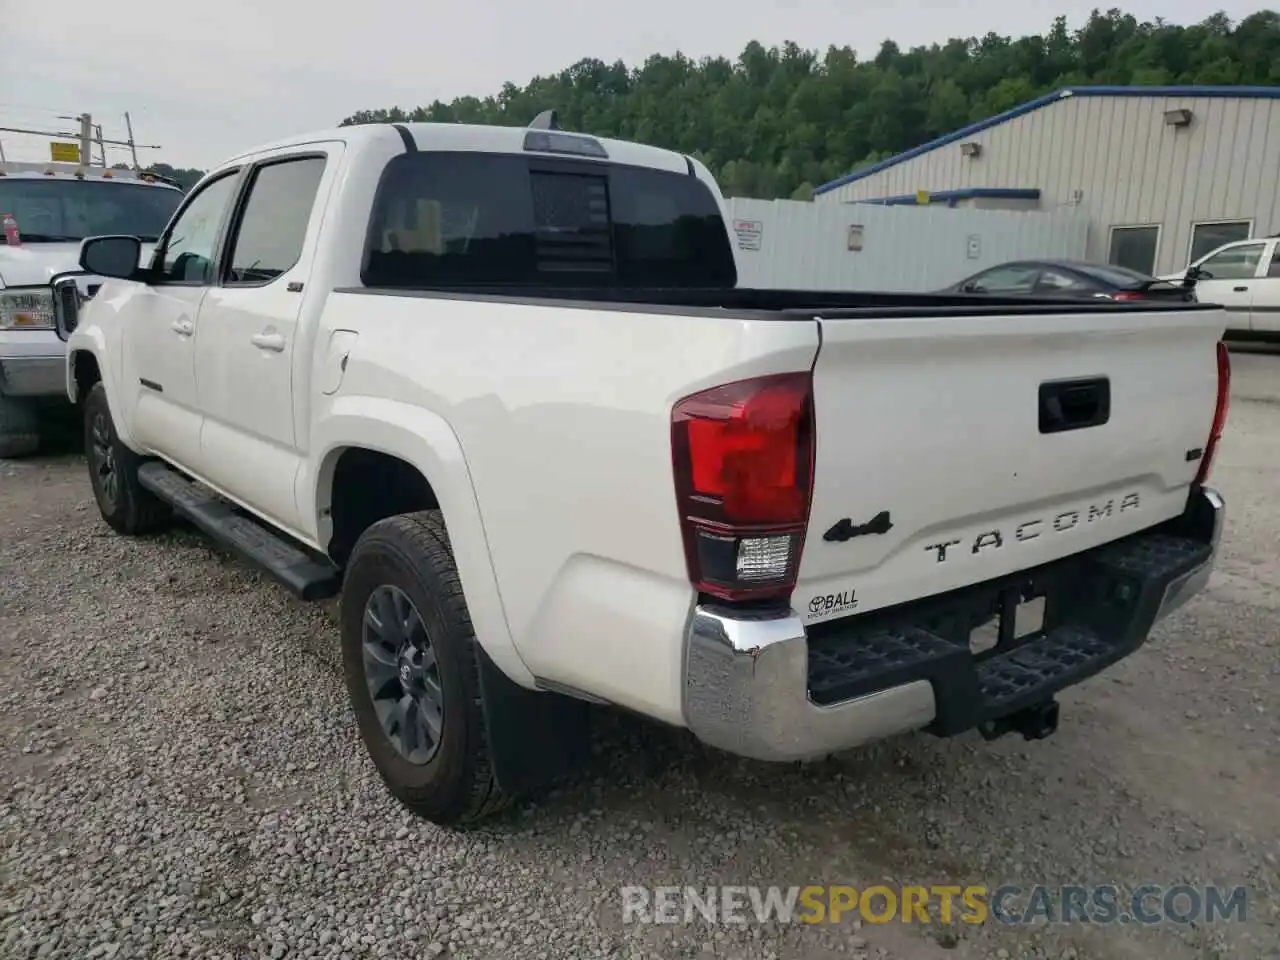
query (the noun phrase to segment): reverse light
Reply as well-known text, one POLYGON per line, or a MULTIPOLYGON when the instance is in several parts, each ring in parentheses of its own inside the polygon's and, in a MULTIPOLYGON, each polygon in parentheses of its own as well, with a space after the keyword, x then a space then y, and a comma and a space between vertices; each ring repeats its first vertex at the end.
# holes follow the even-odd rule
POLYGON ((1196 480, 1197 485, 1205 483, 1209 476, 1221 437, 1225 427, 1229 404, 1231 372, 1230 356, 1226 343, 1220 340, 1217 344, 1217 362, 1218 380, 1216 404, 1211 430, 1200 464, 1196 480))
POLYGON ((758 377, 713 388, 679 400, 672 410, 672 453, 678 507, 690 580, 698 590, 728 601, 788 598, 794 589, 811 501, 815 439, 811 374, 807 372, 758 377))

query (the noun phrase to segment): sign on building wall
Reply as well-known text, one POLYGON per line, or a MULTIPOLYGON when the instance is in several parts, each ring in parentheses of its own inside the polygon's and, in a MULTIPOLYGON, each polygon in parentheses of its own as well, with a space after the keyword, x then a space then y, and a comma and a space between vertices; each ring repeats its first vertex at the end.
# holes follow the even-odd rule
POLYGON ((737 235, 739 250, 760 251, 762 243, 763 221, 757 220, 734 219, 733 224, 734 230, 737 235))
POLYGON ((981 237, 977 234, 969 234, 966 239, 966 257, 969 259, 978 259, 981 255, 981 237))

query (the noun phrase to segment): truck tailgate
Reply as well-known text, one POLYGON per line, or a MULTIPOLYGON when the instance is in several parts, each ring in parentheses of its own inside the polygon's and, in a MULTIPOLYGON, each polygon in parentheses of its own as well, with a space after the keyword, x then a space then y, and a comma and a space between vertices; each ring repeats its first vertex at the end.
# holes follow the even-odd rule
POLYGON ((1221 309, 1147 310, 1125 308, 1097 311, 970 316, 820 317, 821 343, 813 371, 816 441, 813 498, 794 603, 808 623, 899 604, 1032 567, 1123 537, 1181 513, 1212 427, 1218 386, 1216 346, 1226 324, 1221 309))

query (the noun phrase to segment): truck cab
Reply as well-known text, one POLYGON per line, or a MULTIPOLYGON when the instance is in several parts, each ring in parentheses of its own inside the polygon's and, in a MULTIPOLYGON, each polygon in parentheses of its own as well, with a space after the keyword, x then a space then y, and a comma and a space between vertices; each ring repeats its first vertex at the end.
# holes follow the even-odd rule
POLYGON ((65 403, 65 338, 75 325, 80 307, 96 293, 102 279, 85 274, 78 266, 79 244, 87 237, 111 232, 138 236, 146 246, 155 241, 181 200, 183 192, 173 183, 151 174, 56 163, 0 163, 0 219, 6 226, 0 237, 0 458, 31 454, 38 444, 45 407, 65 403))

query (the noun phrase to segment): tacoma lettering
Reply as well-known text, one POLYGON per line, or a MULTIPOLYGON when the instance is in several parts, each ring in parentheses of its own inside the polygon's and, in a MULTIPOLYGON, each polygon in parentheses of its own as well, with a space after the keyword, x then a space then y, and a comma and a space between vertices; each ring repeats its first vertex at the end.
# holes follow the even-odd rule
MULTIPOLYGON (((1024 542, 1051 533, 1067 533, 1084 523, 1092 524, 1140 507, 1140 495, 1135 492, 1124 495, 1117 504, 1115 498, 1099 503, 1090 504, 1086 510, 1066 510, 1053 515, 1023 521, 1013 528, 1012 537, 1015 542, 1024 542)), ((974 555, 1003 548, 1006 538, 1006 532, 997 528, 979 532, 969 541, 954 539, 936 542, 924 546, 925 551, 933 553, 937 562, 941 563, 949 560, 949 549, 967 543, 969 554, 974 555)))

